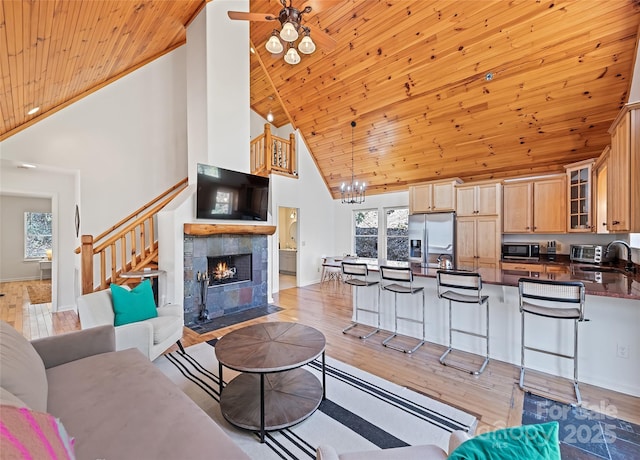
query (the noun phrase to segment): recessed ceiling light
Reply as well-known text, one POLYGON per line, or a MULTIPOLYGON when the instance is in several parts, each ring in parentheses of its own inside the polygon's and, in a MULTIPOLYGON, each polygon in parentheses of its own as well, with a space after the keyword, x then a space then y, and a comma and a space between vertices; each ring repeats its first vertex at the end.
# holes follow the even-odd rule
POLYGON ((40 110, 40 107, 35 107, 33 108, 27 112, 28 115, 32 115, 36 113, 40 110))
POLYGON ((17 166, 20 168, 27 169, 32 169, 36 168, 36 166, 32 164, 24 163, 21 164, 17 166))

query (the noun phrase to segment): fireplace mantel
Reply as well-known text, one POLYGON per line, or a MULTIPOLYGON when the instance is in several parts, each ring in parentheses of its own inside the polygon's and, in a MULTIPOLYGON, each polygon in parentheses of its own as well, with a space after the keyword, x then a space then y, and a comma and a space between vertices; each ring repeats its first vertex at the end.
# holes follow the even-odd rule
POLYGON ((271 235, 275 234, 276 227, 268 225, 240 225, 218 224, 208 224, 186 223, 184 225, 184 233, 188 235, 201 236, 221 234, 236 234, 271 235))

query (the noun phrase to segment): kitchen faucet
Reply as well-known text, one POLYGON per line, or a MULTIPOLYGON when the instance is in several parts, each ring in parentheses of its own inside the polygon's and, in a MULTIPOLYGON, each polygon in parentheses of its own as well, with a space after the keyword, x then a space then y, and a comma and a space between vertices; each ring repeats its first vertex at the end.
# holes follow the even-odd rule
POLYGON ((608 244, 605 251, 606 256, 609 252, 611 247, 615 244, 619 244, 627 248, 627 262, 625 266, 625 271, 635 272, 635 268, 632 261, 631 248, 629 244, 624 241, 620 240, 614 240, 608 244))

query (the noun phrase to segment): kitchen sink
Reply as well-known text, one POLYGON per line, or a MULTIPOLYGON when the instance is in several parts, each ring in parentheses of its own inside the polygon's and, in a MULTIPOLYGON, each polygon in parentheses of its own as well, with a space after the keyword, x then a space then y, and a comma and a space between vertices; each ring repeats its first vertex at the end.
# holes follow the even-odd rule
POLYGON ((588 272, 616 273, 624 274, 625 272, 622 270, 617 268, 611 267, 607 267, 587 266, 582 266, 577 268, 581 271, 588 272))

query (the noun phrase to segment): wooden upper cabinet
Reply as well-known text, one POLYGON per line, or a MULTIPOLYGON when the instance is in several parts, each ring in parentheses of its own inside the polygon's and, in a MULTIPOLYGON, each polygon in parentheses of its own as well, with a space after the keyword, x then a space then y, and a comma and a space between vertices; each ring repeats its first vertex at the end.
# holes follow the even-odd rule
POLYGON ((610 151, 610 146, 607 146, 596 162, 593 168, 593 182, 594 204, 593 209, 594 215, 593 222, 594 230, 598 233, 609 233, 607 222, 608 217, 607 212, 608 207, 607 200, 608 166, 608 162, 610 151))
POLYGON ((456 202, 455 185, 462 182, 459 178, 430 182, 409 187, 409 210, 411 214, 435 212, 454 211, 456 207, 456 202))
POLYGON ((529 181, 520 181, 503 184, 503 233, 566 233, 566 179, 563 175, 529 181))
POLYGON ((591 232, 595 230, 595 226, 593 222, 592 181, 592 166, 596 160, 591 159, 565 166, 567 174, 567 197, 568 209, 567 232, 591 232))
POLYGON ((607 171, 607 227, 610 232, 640 232, 640 188, 638 184, 640 180, 640 102, 625 107, 616 119, 610 131, 611 137, 611 149, 609 155, 607 171))
POLYGON ((533 194, 533 232, 538 233, 566 233, 567 214, 566 199, 566 177, 562 176, 551 179, 541 180, 534 181, 533 194))
POLYGON ((457 185, 456 187, 457 200, 456 211, 459 216, 480 216, 499 215, 501 210, 502 188, 501 182, 493 182, 457 185))
POLYGON ((532 215, 533 195, 533 182, 517 182, 513 183, 505 183, 503 186, 503 233, 531 233, 533 230, 532 215))

